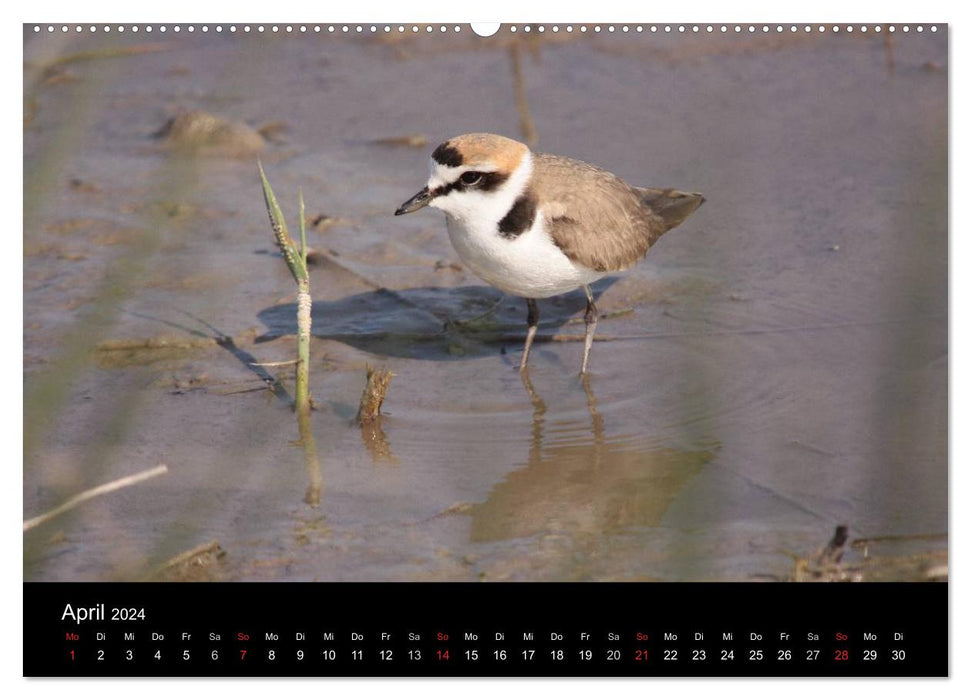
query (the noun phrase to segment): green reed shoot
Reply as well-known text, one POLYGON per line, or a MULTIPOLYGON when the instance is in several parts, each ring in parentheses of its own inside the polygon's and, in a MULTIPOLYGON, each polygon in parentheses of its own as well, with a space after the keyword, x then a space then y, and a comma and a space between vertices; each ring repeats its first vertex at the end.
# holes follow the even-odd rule
POLYGON ((308 272, 305 215, 305 209, 302 190, 299 194, 299 211, 301 242, 299 250, 289 234, 283 214, 260 162, 259 167, 265 203, 277 245, 298 287, 297 298, 297 342, 298 356, 297 360, 295 401, 297 412, 309 413, 311 406, 309 387, 309 357, 312 305, 308 272))

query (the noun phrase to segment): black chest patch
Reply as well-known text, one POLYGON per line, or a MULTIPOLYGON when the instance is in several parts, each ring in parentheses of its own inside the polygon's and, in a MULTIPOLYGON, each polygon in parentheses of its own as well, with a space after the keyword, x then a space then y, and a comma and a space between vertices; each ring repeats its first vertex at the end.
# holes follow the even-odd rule
POLYGON ((512 239, 516 238, 531 227, 535 218, 537 209, 537 201, 533 194, 528 190, 516 200, 511 208, 498 224, 499 233, 503 238, 512 239))

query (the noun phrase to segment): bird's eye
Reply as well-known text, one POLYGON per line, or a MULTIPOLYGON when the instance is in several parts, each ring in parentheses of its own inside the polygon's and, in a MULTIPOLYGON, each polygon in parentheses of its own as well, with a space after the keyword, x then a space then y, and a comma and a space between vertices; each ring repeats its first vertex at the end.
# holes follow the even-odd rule
POLYGON ((479 182, 482 176, 482 173, 473 171, 467 171, 462 174, 460 178, 462 183, 466 185, 473 185, 479 182))

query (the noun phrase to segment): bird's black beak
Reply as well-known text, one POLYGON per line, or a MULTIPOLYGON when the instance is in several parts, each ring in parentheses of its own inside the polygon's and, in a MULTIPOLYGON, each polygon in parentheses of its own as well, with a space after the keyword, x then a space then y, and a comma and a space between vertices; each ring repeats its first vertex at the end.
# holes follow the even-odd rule
POLYGON ((432 197, 427 186, 410 199, 401 205, 395 212, 396 216, 413 212, 418 210, 428 205, 432 199, 432 197))

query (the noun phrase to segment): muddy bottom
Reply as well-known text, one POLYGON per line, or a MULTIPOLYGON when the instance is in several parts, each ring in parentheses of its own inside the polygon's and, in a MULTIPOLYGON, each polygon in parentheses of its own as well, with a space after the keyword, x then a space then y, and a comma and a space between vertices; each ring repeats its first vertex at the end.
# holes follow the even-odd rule
MULTIPOLYGON (((930 559, 937 579, 946 568, 947 512, 947 32, 908 36, 664 36, 637 34, 479 39, 465 29, 459 36, 146 36, 25 36, 24 517, 39 515, 84 490, 164 463, 169 473, 90 501, 25 533, 25 576, 30 580, 784 580, 843 523, 853 539, 891 542, 882 555, 930 559), (429 150, 450 135, 485 130, 523 138, 535 131, 538 149, 594 161, 635 184, 705 192, 707 204, 658 243, 635 269, 595 284, 601 320, 587 381, 580 380, 583 292, 540 302, 540 335, 526 377, 517 372, 525 329, 525 303, 485 285, 459 263, 437 211, 396 218, 393 210, 425 183, 429 150), (295 286, 272 243, 254 154, 258 154, 295 232, 298 188, 307 202, 313 309, 311 380, 315 456, 299 443, 291 365, 296 353, 295 286), (362 429, 354 420, 369 365, 394 372, 381 421, 362 429), (163 127, 196 112, 217 116, 186 145, 163 127)), ((886 579, 930 577, 925 566, 899 565, 886 579)))

